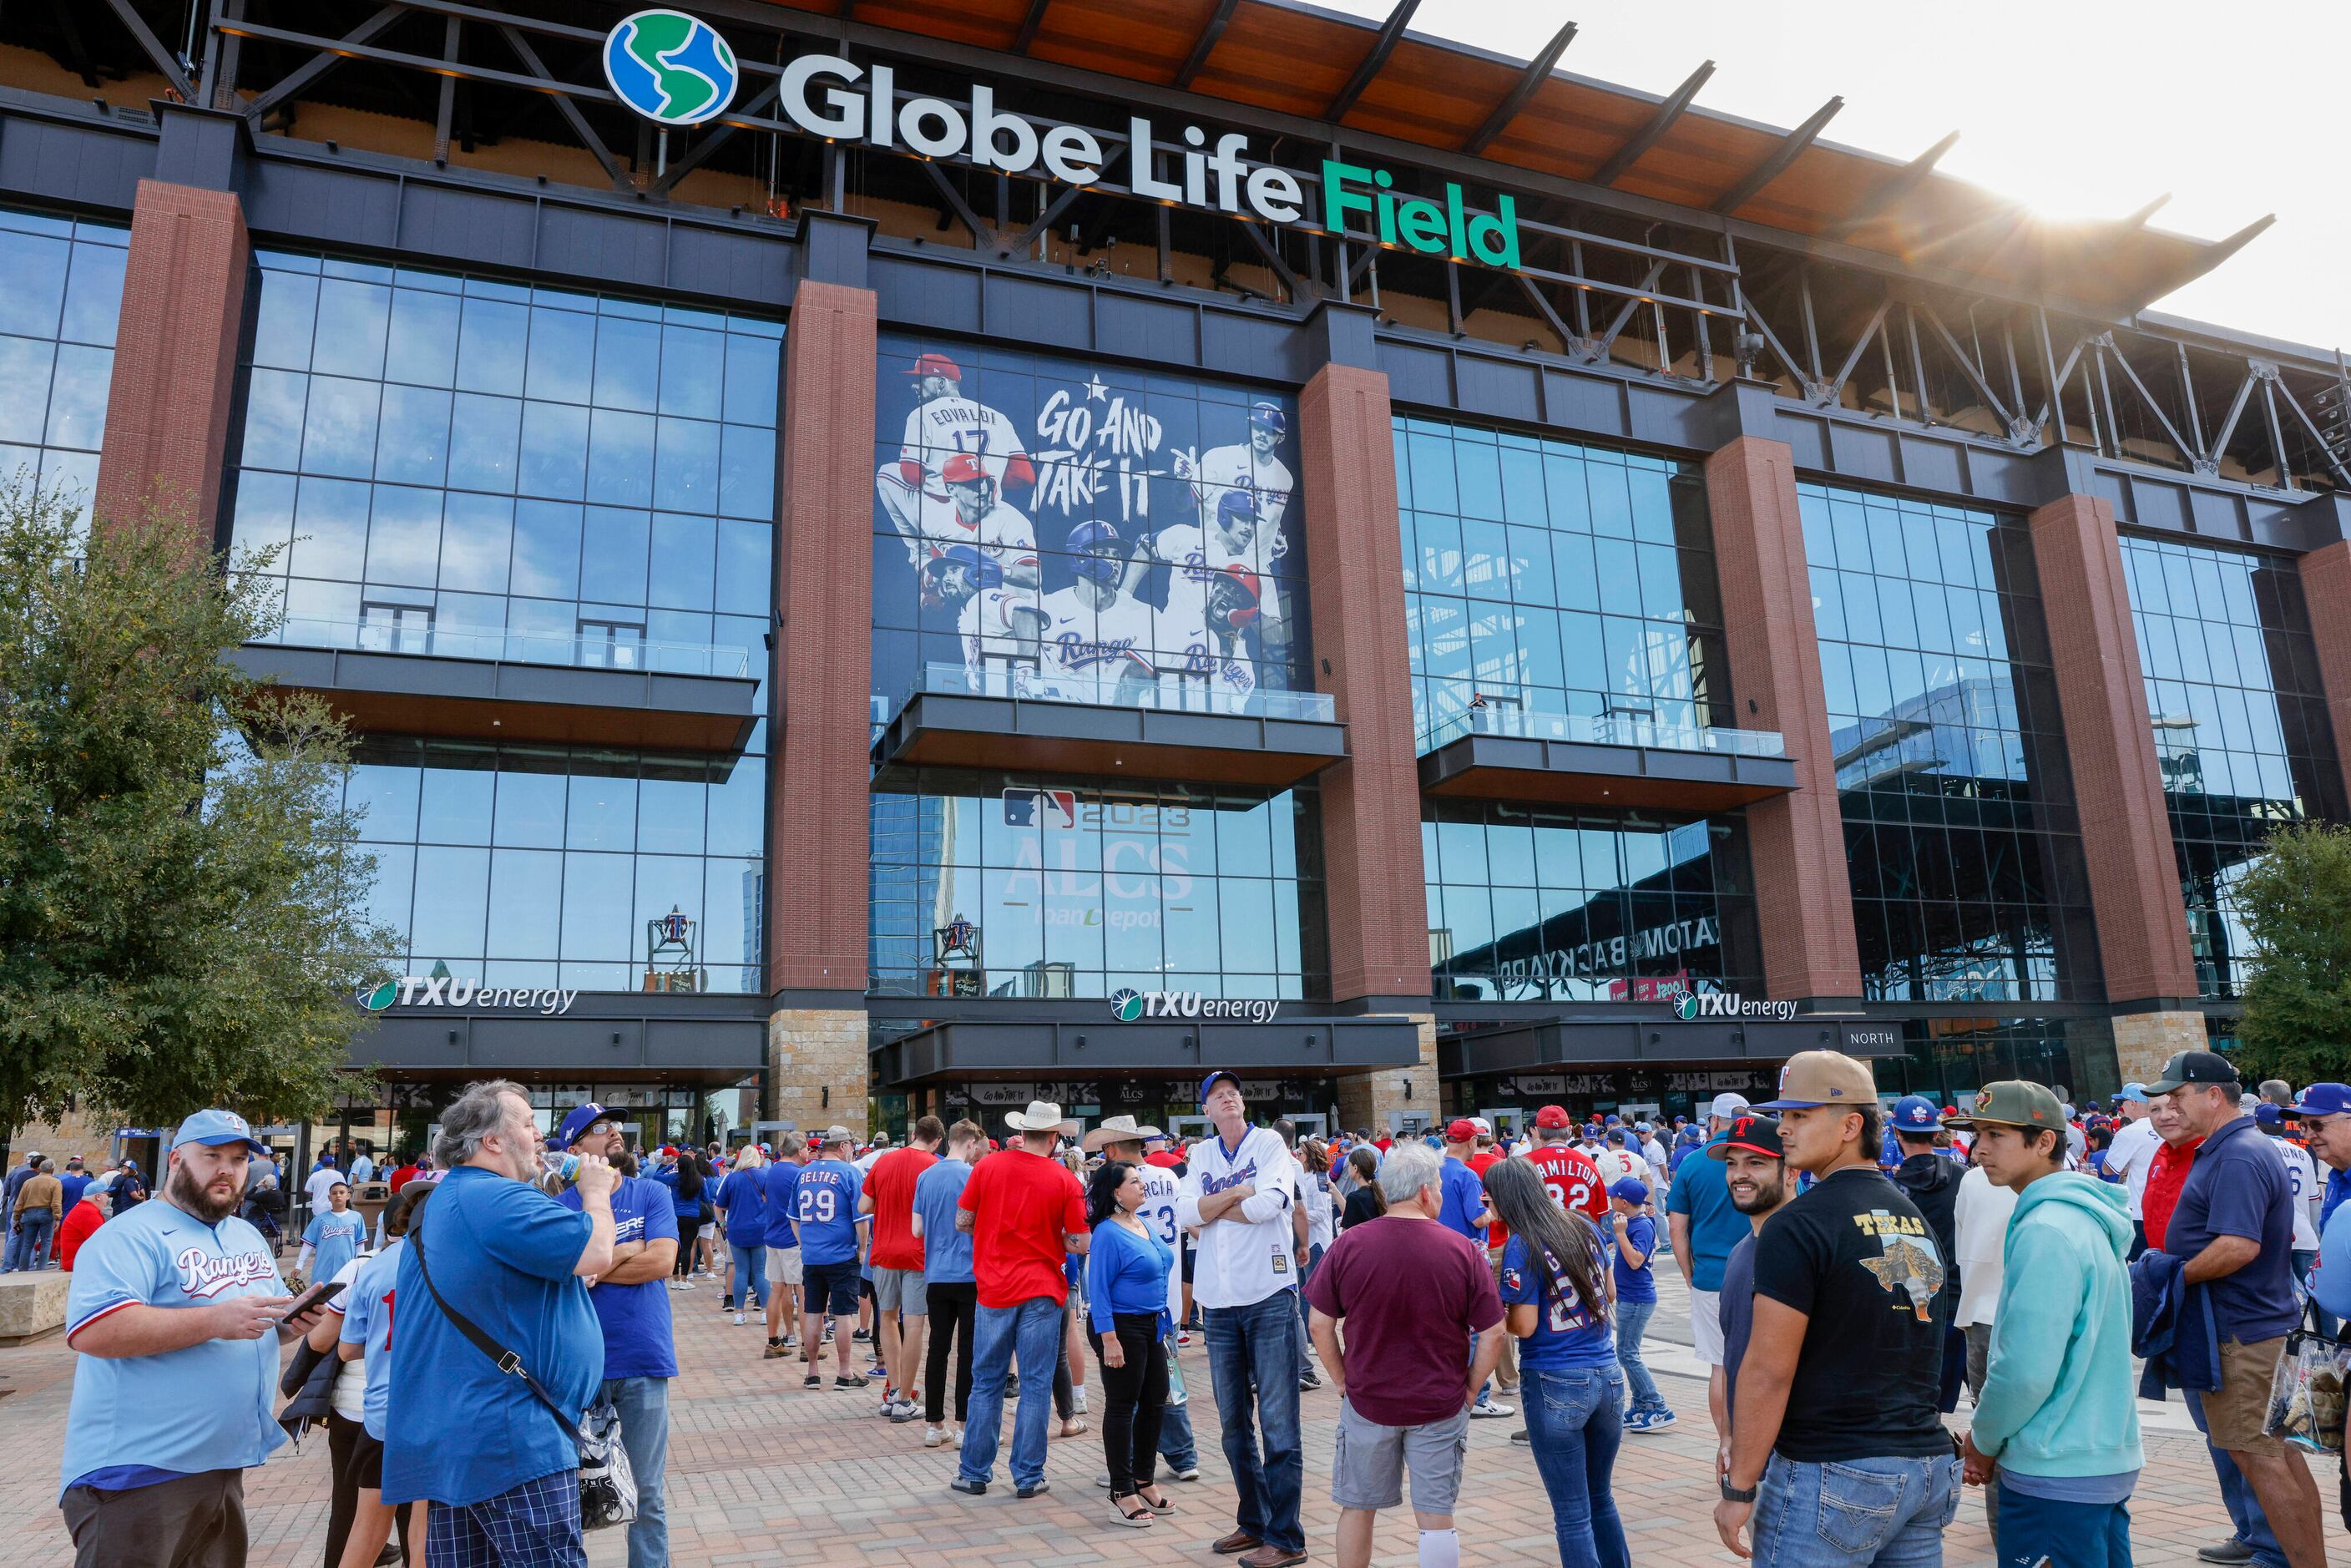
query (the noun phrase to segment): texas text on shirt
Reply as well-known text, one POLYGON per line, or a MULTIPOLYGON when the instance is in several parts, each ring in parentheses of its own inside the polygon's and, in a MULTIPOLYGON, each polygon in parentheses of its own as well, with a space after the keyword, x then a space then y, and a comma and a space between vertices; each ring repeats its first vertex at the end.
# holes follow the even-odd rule
MULTIPOLYGON (((59 1495, 78 1483, 119 1490, 208 1471, 257 1466, 287 1438, 274 1418, 274 1394, 281 1351, 276 1333, 247 1341, 214 1339, 174 1351, 138 1356, 77 1356, 72 1407, 64 1447, 59 1495)), ((100 1227, 78 1252, 68 1297, 67 1343, 98 1320, 132 1305, 184 1309, 246 1297, 286 1295, 269 1245, 252 1225, 233 1215, 211 1226, 168 1202, 141 1204, 100 1227)))
POLYGON ((1192 1148, 1189 1171, 1181 1184, 1176 1213, 1179 1227, 1198 1228, 1193 1299, 1208 1309, 1250 1305, 1297 1283, 1290 1260, 1294 1245, 1290 1211, 1297 1181, 1295 1162, 1280 1135, 1267 1127, 1250 1127, 1234 1150, 1228 1151, 1220 1134, 1212 1134, 1192 1148), (1228 1218, 1201 1227, 1200 1200, 1238 1185, 1252 1186, 1254 1194, 1238 1207, 1244 1224, 1228 1218))

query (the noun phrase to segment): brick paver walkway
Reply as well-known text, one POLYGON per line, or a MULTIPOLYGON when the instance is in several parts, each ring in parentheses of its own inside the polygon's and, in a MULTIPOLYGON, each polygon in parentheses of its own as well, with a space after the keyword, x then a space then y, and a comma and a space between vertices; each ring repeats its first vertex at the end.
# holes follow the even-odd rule
MULTIPOLYGON (((1048 1497, 1019 1502, 1002 1477, 981 1500, 949 1494, 953 1450, 922 1448, 920 1425, 892 1426, 872 1415, 879 1395, 800 1392, 797 1362, 761 1363, 759 1328, 732 1326, 709 1284, 674 1295, 683 1375, 674 1395, 668 1487, 674 1560, 682 1564, 900 1563, 956 1551, 980 1561, 1059 1568, 1059 1564, 1214 1563, 1207 1545, 1232 1526, 1203 1346, 1183 1352, 1203 1454, 1203 1481, 1166 1488, 1180 1510, 1147 1532, 1113 1528, 1093 1478, 1103 1469, 1097 1430, 1050 1445, 1048 1497)), ((1667 1434, 1625 1439, 1614 1487, 1636 1563, 1732 1563, 1712 1533, 1711 1440, 1678 1275, 1666 1268, 1649 1359, 1682 1421, 1667 1434)), ((11 1456, 0 1519, 11 1562, 30 1568, 71 1562, 53 1496, 73 1357, 56 1339, 0 1353, 0 1451, 11 1456)), ((2228 1533, 2204 1448, 2177 1403, 2145 1406, 2148 1466, 2132 1506, 2137 1562, 2144 1565, 2194 1563, 2194 1548, 2228 1533)), ((1548 1507, 1528 1450, 1508 1440, 1517 1420, 1473 1422, 1460 1519, 1465 1564, 1546 1563, 1555 1561, 1548 1507)), ((309 1440, 247 1478, 256 1566, 315 1564, 321 1558, 329 1473, 323 1440, 309 1440)), ((1326 1391, 1305 1396, 1306 1532, 1316 1561, 1330 1562, 1337 1512, 1328 1495, 1336 1398, 1326 1391)), ((1990 1563, 1980 1492, 1970 1490, 1947 1539, 1947 1562, 1990 1563)), ((1416 1562, 1412 1519, 1401 1510, 1382 1521, 1377 1561, 1405 1566, 1416 1562)), ((591 1538, 594 1564, 624 1563, 624 1539, 611 1531, 591 1538)), ((2332 1560, 2351 1564, 2351 1539, 2330 1516, 2332 1560)))

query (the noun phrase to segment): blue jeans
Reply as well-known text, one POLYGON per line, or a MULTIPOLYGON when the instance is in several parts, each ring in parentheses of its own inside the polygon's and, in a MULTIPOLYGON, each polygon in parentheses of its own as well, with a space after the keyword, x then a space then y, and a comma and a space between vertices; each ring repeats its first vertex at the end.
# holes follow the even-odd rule
POLYGON ((670 1558, 664 1503, 669 1379, 643 1376, 603 1380, 601 1396, 613 1403, 621 1417, 622 1442, 638 1490, 638 1514, 628 1527, 628 1568, 669 1568, 670 1558))
POLYGON ((1957 1455, 1930 1458, 1867 1458, 1833 1463, 1793 1463, 1775 1454, 1768 1463, 1751 1521, 1755 1568, 1855 1568, 1866 1563, 1889 1568, 1940 1568, 1943 1535, 1957 1512, 1962 1467, 1957 1455))
POLYGON ((1295 1295, 1299 1327, 1300 1354, 1301 1372, 1318 1375, 1309 1325, 1310 1308, 1304 1292, 1324 1249, 1321 1245, 1311 1248, 1301 1270, 1295 1295))
MULTIPOLYGON (((1163 1410, 1158 1453, 1174 1470, 1190 1470, 1197 1467, 1197 1449, 1190 1416, 1187 1403, 1168 1405, 1163 1410)), ((1177 1349, 1175 1338, 1172 1334, 1165 1340, 1165 1350, 1172 1375, 1176 1375, 1177 1349)))
POLYGON ((1609 1366, 1541 1368, 1522 1365, 1520 1393, 1533 1458, 1550 1500, 1562 1568, 1630 1568, 1627 1543, 1609 1483, 1622 1437, 1623 1375, 1609 1366))
POLYGON ((1631 1301, 1620 1300, 1617 1304, 1616 1354, 1619 1364, 1630 1390, 1632 1409, 1638 1411, 1656 1411, 1667 1409, 1666 1403, 1642 1356, 1641 1346, 1646 1325, 1656 1310, 1656 1301, 1631 1301))
POLYGON ((768 1293, 766 1276, 766 1249, 764 1244, 738 1245, 729 1240, 727 1247, 732 1264, 727 1299, 728 1305, 749 1303, 765 1309, 768 1293))
POLYGON ((1306 1549, 1299 1515, 1302 1491, 1302 1448, 1300 1426, 1298 1317, 1292 1292, 1284 1289, 1249 1305, 1211 1308, 1207 1314, 1207 1343, 1224 1450, 1238 1494, 1237 1527, 1264 1542, 1293 1552, 1306 1549), (1263 1453, 1260 1460, 1258 1427, 1263 1427, 1263 1453))
POLYGON ((45 1208, 29 1211, 21 1218, 8 1239, 5 1262, 0 1271, 31 1270, 45 1267, 55 1218, 53 1211, 45 1208))
POLYGON ((1040 1296, 1008 1308, 977 1308, 971 1394, 958 1467, 960 1479, 983 1484, 990 1479, 1000 1437, 1006 1376, 1017 1350, 1020 1380, 1009 1469, 1016 1486, 1031 1486, 1043 1479, 1048 1443, 1048 1421, 1055 1364, 1062 1351, 1063 1302, 1040 1296))
POLYGON ((2184 1401, 2198 1430, 2207 1435, 2208 1450, 2216 1472, 2222 1500, 2232 1523, 2233 1538, 2252 1549, 2257 1568, 2285 1568, 2285 1557, 2248 1481, 2228 1451, 2211 1443, 2199 1397, 2193 1393, 2183 1393, 2184 1401))
POLYGON ((2002 1478, 1998 1486, 2001 1531, 1998 1551, 2002 1568, 2030 1568, 2042 1562, 2061 1563, 2067 1568, 2132 1568, 2127 1503, 2091 1504, 2058 1501, 2012 1490, 2002 1478))

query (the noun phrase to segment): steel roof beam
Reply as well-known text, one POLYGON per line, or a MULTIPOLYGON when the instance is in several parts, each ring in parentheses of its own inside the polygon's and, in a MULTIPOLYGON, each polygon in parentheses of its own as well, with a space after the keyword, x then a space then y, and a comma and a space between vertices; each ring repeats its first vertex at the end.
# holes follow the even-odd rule
POLYGON ((193 89, 177 59, 161 42, 129 0, 108 0, 110 7, 130 33, 152 68, 167 80, 183 102, 193 102, 193 89))
POLYGON ((2228 237, 2204 246, 2176 274, 2126 313, 2134 316, 2147 306, 2217 268, 2275 223, 2277 214, 2272 213, 2257 220, 2228 237))
POLYGON ((1737 211, 1787 170, 1844 106, 1844 98, 1835 95, 1796 129, 1784 136, 1777 148, 1734 186, 1712 204, 1710 211, 1726 216, 1737 211))
POLYGON ((1399 0, 1381 26, 1366 55, 1320 117, 1333 125, 1343 120, 1384 66, 1421 0, 1399 0))
POLYGON ((2138 209, 2117 222, 2117 227, 2126 230, 2137 230, 2144 227, 2155 214, 2171 201, 2171 193, 2167 192, 2159 194, 2138 209))
POLYGON ((1217 7, 1196 39, 1188 56, 1173 80, 1172 86, 1178 89, 1188 89, 1206 64, 1214 48, 1227 28, 1237 7, 1238 0, 1218 0, 1217 7))
POLYGON ((1014 54, 1025 56, 1030 49, 1041 27, 1041 23, 1052 0, 1032 0, 1011 46, 1011 50, 1014 54))
MULTIPOLYGON (((246 104, 241 111, 256 123, 279 104, 306 91, 350 57, 324 50, 298 69, 246 104)), ((364 43, 382 33, 408 13, 405 5, 390 3, 343 35, 343 43, 364 43)))
POLYGON ((1667 134, 1676 121, 1687 111, 1697 94, 1717 68, 1714 61, 1704 61, 1674 92, 1663 100, 1647 123, 1620 148, 1593 174, 1590 183, 1604 188, 1613 184, 1667 134))
POLYGON ((1568 21, 1528 66, 1519 81, 1476 131, 1460 147, 1464 154, 1479 155, 1519 115, 1550 75, 1562 53, 1577 34, 1578 24, 1568 21))
POLYGON ((1954 131, 1907 164, 1892 172, 1848 214, 1819 231, 1823 238, 1843 239, 1889 210, 1899 199, 1922 183, 1958 140, 1960 132, 1954 131))

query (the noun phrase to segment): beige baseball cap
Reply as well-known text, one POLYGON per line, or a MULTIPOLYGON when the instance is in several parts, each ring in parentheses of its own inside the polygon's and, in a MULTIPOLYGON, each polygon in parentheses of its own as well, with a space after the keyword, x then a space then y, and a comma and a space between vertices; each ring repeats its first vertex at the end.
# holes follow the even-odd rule
POLYGON ((1770 1112, 1834 1106, 1869 1106, 1878 1103, 1874 1074, 1866 1063, 1834 1051, 1821 1050, 1799 1053, 1789 1059, 1780 1072, 1778 1097, 1752 1108, 1770 1112))

